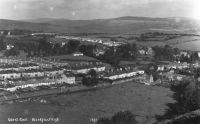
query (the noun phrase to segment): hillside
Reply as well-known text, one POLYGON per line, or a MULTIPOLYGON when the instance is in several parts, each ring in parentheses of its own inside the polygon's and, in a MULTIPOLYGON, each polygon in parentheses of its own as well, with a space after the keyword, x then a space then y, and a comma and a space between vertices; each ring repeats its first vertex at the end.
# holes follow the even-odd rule
POLYGON ((196 27, 196 23, 194 23, 194 21, 187 19, 183 18, 178 21, 174 18, 159 18, 139 17, 126 16, 124 17, 114 18, 110 19, 106 19, 84 20, 79 20, 57 19, 45 18, 30 20, 19 21, 9 20, 0 20, 0 29, 25 29, 37 31, 55 32, 64 33, 139 33, 143 32, 159 30, 168 31, 175 31, 194 32, 194 27, 196 27))
POLYGON ((56 25, 45 23, 39 23, 27 22, 23 21, 9 20, 0 19, 0 30, 9 29, 7 30, 18 29, 23 29, 35 31, 46 31, 50 32, 48 31, 53 32, 66 31, 68 30, 64 30, 67 28, 64 28, 58 25, 56 25))

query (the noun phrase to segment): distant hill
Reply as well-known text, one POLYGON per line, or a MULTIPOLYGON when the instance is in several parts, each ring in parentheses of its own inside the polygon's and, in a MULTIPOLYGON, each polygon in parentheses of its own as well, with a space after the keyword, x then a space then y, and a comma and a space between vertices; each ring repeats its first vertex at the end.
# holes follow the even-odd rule
POLYGON ((16 21, 14 20, 5 20, 1 19, 0 22, 0 30, 3 29, 24 29, 38 31, 52 32, 67 33, 137 33, 151 31, 171 31, 177 31, 194 32, 194 30, 197 26, 196 24, 193 20, 185 18, 159 18, 139 17, 126 16, 124 17, 115 18, 107 19, 83 20, 73 20, 63 19, 43 18, 31 20, 16 21))

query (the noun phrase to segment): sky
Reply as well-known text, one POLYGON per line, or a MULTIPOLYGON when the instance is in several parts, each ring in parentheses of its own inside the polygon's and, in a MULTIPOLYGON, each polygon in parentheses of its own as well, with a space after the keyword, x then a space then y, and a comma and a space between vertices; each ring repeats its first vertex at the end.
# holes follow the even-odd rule
POLYGON ((93 19, 112 18, 124 16, 128 16, 163 17, 189 17, 197 19, 200 19, 200 0, 0 0, 0 19, 7 19, 20 20, 25 19, 48 18, 52 18, 73 19, 75 20, 80 19, 93 19))

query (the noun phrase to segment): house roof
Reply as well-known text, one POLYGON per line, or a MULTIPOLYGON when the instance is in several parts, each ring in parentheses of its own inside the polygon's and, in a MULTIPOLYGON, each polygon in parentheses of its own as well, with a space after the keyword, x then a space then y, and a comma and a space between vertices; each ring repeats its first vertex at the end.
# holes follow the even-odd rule
POLYGON ((123 74, 128 73, 139 71, 137 68, 129 67, 131 68, 119 68, 111 69, 107 71, 106 71, 104 76, 109 76, 107 77, 111 76, 123 74))
POLYGON ((0 65, 0 68, 5 68, 3 69, 8 68, 13 68, 26 67, 35 66, 39 66, 37 64, 33 63, 21 63, 23 64, 17 63, 14 63, 10 64, 4 64, 0 65))
POLYGON ((18 80, 20 81, 15 81, 14 84, 15 86, 19 86, 29 84, 33 84, 44 83, 51 82, 55 82, 55 80, 43 78, 41 79, 36 79, 38 80, 34 79, 30 79, 25 81, 18 80))
POLYGON ((40 69, 30 69, 26 70, 22 73, 33 73, 40 72, 44 72, 44 70, 40 69))
POLYGON ((1 72, 0 70, 0 74, 9 74, 16 73, 20 73, 20 72, 13 70, 2 70, 1 72))
POLYGON ((54 67, 50 68, 43 68, 44 71, 59 71, 64 70, 60 67, 54 67))

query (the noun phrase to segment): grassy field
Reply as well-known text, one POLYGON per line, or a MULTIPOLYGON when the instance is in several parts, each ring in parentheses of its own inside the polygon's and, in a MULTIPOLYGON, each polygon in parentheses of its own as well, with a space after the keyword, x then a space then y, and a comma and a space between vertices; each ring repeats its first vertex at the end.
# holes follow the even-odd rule
POLYGON ((63 122, 68 122, 68 124, 80 123, 85 124, 93 124, 89 120, 89 118, 96 117, 94 118, 105 117, 103 116, 110 117, 115 113, 122 110, 129 110, 137 115, 137 119, 140 123, 146 121, 149 123, 151 123, 155 121, 154 115, 163 115, 166 109, 166 104, 169 103, 174 102, 172 98, 171 99, 172 92, 168 89, 160 87, 144 86, 146 85, 139 84, 132 82, 129 83, 120 85, 109 88, 88 92, 77 94, 68 95, 57 97, 46 99, 50 101, 52 106, 56 104, 62 105, 63 109, 61 113, 60 117, 64 119, 63 122))
MULTIPOLYGON (((129 83, 118 85, 108 88, 106 88, 94 91, 90 91, 72 94, 64 95, 57 96, 49 98, 44 98, 48 103, 42 103, 38 101, 22 102, 18 103, 6 104, 0 105, 0 119, 0 123, 7 124, 7 117, 23 117, 32 118, 30 117, 41 118, 58 117, 60 120, 58 124, 94 124, 90 120, 90 118, 111 117, 115 113, 119 111, 125 110, 129 110, 137 116, 136 120, 140 123, 147 122, 144 124, 152 124, 155 120, 155 115, 160 115, 164 114, 167 108, 166 104, 174 102, 175 101, 171 98, 172 92, 168 89, 162 87, 152 86, 148 86, 140 84, 133 82, 129 82, 129 83)), ((34 122, 29 121, 28 124, 33 124, 34 122)))
POLYGON ((120 61, 120 65, 135 65, 136 63, 136 61, 120 61))

